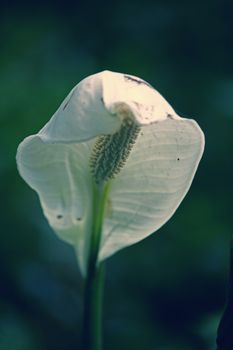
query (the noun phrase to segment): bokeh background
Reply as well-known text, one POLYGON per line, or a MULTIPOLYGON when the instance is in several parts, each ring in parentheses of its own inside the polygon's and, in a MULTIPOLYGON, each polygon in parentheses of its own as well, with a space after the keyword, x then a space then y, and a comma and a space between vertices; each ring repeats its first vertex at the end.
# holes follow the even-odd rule
POLYGON ((15 155, 18 143, 28 135, 36 132, 44 125, 73 86, 86 76, 105 69, 133 74, 141 77, 156 87, 182 116, 194 117, 206 133, 206 150, 190 191, 172 219, 156 233, 140 243, 121 251, 107 261, 104 320, 104 349, 165 350, 213 350, 217 326, 223 309, 227 282, 229 250, 229 242, 232 232, 233 167, 232 163, 233 131, 233 1, 197 1, 129 0, 95 1, 18 2, 1 2, 0 21, 0 190, 1 197, 0 204, 0 350, 78 350, 81 330, 82 292, 83 284, 72 247, 59 240, 49 227, 42 213, 37 196, 18 175, 15 162, 15 155))

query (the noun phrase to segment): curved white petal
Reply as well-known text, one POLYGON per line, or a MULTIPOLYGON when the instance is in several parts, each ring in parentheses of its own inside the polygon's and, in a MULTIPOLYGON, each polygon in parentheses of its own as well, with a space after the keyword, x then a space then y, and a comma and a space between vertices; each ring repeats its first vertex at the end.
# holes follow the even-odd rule
POLYGON ((120 127, 121 121, 116 115, 110 113, 106 108, 103 99, 103 80, 106 72, 102 72, 90 76, 84 79, 78 84, 75 86, 49 121, 40 132, 40 136, 44 142, 67 143, 82 142, 91 139, 97 135, 114 133, 120 127))
POLYGON ((92 220, 92 180, 89 168, 88 160, 90 156, 90 148, 88 143, 72 144, 48 144, 43 142, 39 135, 34 135, 27 138, 20 144, 17 154, 17 161, 19 172, 26 182, 38 193, 44 214, 52 227, 62 239, 70 243, 74 244, 78 251, 78 257, 80 266, 83 273, 85 273, 90 227, 92 220))
POLYGON ((161 227, 172 216, 187 192, 190 186, 204 149, 204 137, 201 130, 195 121, 186 119, 169 119, 151 125, 142 127, 140 135, 137 140, 124 168, 112 183, 109 199, 107 214, 104 225, 101 247, 99 256, 99 260, 103 260, 117 251, 122 248, 128 246, 141 240, 161 227))
POLYGON ((42 140, 49 143, 70 143, 87 141, 99 135, 106 134, 111 134, 117 131, 120 127, 123 118, 128 117, 132 118, 137 125, 146 125, 161 120, 165 120, 169 114, 175 116, 175 112, 165 99, 153 88, 146 82, 136 77, 129 75, 106 71, 87 77, 75 86, 49 121, 39 133, 42 140))
POLYGON ((149 84, 140 78, 130 75, 105 71, 103 75, 103 97, 106 107, 111 113, 116 114, 120 117, 123 109, 122 117, 124 117, 124 109, 132 111, 132 116, 131 116, 138 125, 147 125, 157 121, 161 121, 166 119, 169 114, 179 118, 166 100, 149 84))
MULTIPOLYGON (((73 244, 77 251, 81 270, 85 275, 92 221, 93 181, 89 165, 92 149, 97 136, 111 134, 118 131, 124 118, 132 118, 133 124, 141 127, 141 132, 136 141, 123 168, 111 183, 107 214, 104 223, 99 260, 103 260, 118 250, 142 239, 161 227, 172 215, 189 189, 192 180, 203 151, 204 139, 202 132, 194 121, 180 118, 164 98, 147 83, 137 77, 106 71, 91 76, 80 82, 69 94, 47 124, 36 134, 25 139, 18 148, 17 161, 19 172, 26 182, 38 193, 44 213, 52 227, 61 238, 73 244)), ((109 162, 105 158, 105 166, 109 162)))

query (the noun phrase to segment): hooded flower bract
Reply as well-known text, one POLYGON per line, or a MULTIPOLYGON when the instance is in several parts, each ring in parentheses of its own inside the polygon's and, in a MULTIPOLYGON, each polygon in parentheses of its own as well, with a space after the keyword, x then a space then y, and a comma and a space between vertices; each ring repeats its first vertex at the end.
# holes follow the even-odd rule
POLYGON ((198 124, 193 120, 179 117, 165 99, 148 83, 137 77, 108 71, 104 71, 86 78, 73 88, 51 119, 39 132, 24 139, 19 146, 17 154, 17 163, 19 171, 24 180, 38 193, 44 214, 54 231, 63 239, 73 244, 76 250, 81 270, 85 275, 93 220, 93 202, 95 194, 94 188, 104 184, 108 185, 98 257, 98 261, 102 261, 120 249, 139 241, 160 228, 173 214, 189 189, 204 149, 204 136, 198 124))

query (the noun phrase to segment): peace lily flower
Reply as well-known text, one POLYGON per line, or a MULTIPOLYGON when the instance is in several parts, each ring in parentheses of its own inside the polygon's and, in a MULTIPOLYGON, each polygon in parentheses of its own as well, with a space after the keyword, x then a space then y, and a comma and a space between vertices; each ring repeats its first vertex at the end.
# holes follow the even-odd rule
POLYGON ((204 149, 204 136, 198 124, 193 120, 179 117, 165 99, 148 83, 134 76, 105 71, 88 77, 75 86, 49 121, 37 134, 27 137, 19 146, 17 154, 17 163, 19 171, 24 180, 38 193, 44 214, 54 231, 64 240, 73 244, 76 250, 81 271, 86 275, 93 227, 98 225, 102 227, 98 245, 97 264, 119 250, 141 240, 157 230, 172 216, 189 189, 204 149))

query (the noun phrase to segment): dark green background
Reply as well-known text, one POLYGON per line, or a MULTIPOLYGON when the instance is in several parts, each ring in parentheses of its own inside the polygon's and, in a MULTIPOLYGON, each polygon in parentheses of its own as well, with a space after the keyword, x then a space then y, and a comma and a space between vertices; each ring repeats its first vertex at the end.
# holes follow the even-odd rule
POLYGON ((118 1, 114 0, 109 2, 67 1, 52 3, 2 2, 0 18, 0 132, 0 195, 1 228, 0 245, 0 350, 77 350, 81 327, 82 293, 82 281, 72 248, 58 239, 43 217, 37 196, 18 175, 15 163, 16 147, 24 137, 37 131, 44 125, 73 86, 86 76, 105 69, 137 75, 149 82, 164 95, 180 115, 196 118, 206 135, 206 150, 190 191, 172 219, 159 231, 142 242, 120 252, 108 260, 105 292, 104 337, 105 349, 164 350, 213 350, 217 324, 223 308, 227 280, 229 239, 232 233, 232 187, 233 169, 232 163, 233 131, 233 1, 118 1))

